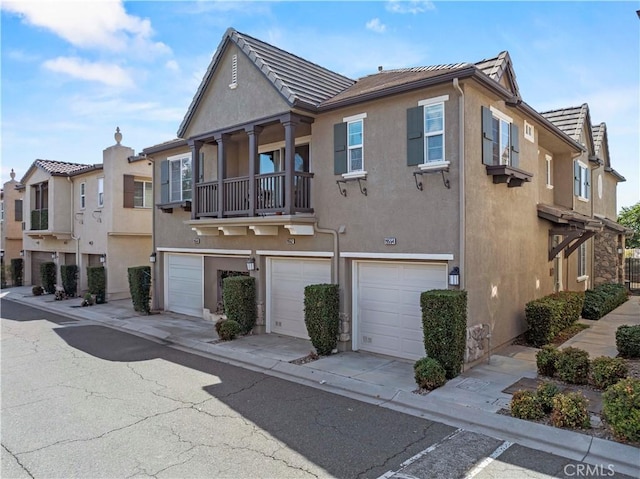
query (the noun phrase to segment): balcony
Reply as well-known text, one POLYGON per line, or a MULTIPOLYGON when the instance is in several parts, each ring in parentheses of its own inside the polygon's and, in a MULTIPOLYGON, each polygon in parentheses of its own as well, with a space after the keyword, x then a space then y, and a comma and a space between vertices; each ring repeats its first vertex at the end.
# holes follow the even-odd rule
POLYGON ((41 209, 37 210, 31 210, 31 225, 30 230, 48 230, 48 209, 41 209))
MULTIPOLYGON (((223 191, 221 196, 219 193, 220 182, 216 181, 196 184, 195 199, 194 204, 195 210, 194 215, 196 219, 211 218, 248 217, 287 214, 285 172, 255 175, 253 189, 255 201, 251 205, 250 184, 249 177, 239 177, 224 179, 222 183, 223 191)), ((293 176, 293 203, 291 213, 314 213, 311 204, 311 181, 314 173, 302 172, 295 172, 293 176)))

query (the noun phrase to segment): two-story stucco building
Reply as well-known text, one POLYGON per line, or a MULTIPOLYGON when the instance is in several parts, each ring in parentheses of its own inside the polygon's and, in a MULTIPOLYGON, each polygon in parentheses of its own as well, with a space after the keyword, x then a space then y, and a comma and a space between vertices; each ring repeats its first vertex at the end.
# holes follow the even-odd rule
MULTIPOLYGON (((302 293, 306 284, 332 282, 341 285, 340 348, 367 351, 408 359, 425 356, 419 300, 421 291, 438 288, 461 288, 468 291, 468 361, 484 355, 489 332, 494 346, 506 343, 525 330, 524 304, 559 289, 584 289, 594 275, 591 263, 578 273, 576 248, 593 240, 591 232, 602 230, 602 221, 592 214, 590 200, 574 190, 574 168, 587 148, 522 100, 508 52, 479 62, 379 71, 358 80, 349 79, 231 28, 224 35, 178 131, 178 139, 142 150, 154 163, 155 191, 154 195, 155 307, 198 316, 220 308, 222 278, 232 273, 250 274, 257 279, 259 315, 256 331, 306 338, 302 293)), ((603 182, 603 198, 615 204, 615 180, 603 182)))
POLYGON ((24 239, 25 261, 25 284, 40 284, 40 264, 53 260, 57 265, 76 264, 79 268, 79 287, 81 291, 87 289, 86 267, 91 266, 104 266, 107 274, 107 300, 130 297, 127 270, 131 266, 148 265, 152 243, 151 237, 152 229, 152 167, 148 160, 135 155, 134 150, 120 144, 122 135, 118 128, 115 135, 116 143, 103 151, 102 164, 79 164, 47 160, 36 160, 22 179, 25 189, 25 224, 24 239))
POLYGON ((0 195, 0 235, 2 263, 6 265, 5 272, 9 281, 10 277, 10 269, 11 259, 20 258, 23 250, 22 244, 23 204, 23 199, 24 187, 15 179, 16 175, 13 168, 10 173, 10 180, 4 183, 0 195))

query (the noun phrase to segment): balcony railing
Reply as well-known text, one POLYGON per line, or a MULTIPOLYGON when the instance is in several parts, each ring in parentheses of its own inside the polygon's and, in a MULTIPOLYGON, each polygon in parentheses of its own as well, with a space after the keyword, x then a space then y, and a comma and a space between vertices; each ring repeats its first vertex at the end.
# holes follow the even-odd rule
POLYGON ((48 209, 41 209, 39 210, 31 210, 31 230, 48 230, 48 209))
MULTIPOLYGON (((285 197, 285 172, 255 175, 254 189, 256 198, 255 205, 255 215, 260 216, 281 213, 286 210, 285 197)), ((250 184, 248 177, 237 177, 223 180, 222 211, 222 217, 237 216, 250 216, 249 192, 250 184)), ((220 217, 219 183, 215 181, 196 184, 197 203, 196 208, 196 217, 220 217)), ((293 212, 313 212, 311 205, 311 181, 314 173, 300 172, 295 172, 294 179, 293 212)))

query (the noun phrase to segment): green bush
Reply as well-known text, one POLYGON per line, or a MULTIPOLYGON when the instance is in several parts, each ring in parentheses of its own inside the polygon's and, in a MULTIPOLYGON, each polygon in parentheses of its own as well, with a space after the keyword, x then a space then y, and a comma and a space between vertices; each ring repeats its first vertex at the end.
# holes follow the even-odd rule
POLYGON ((599 285, 592 289, 585 292, 585 299, 582 313, 582 317, 586 319, 597 320, 627 301, 628 298, 627 291, 624 286, 625 285, 608 283, 599 285))
POLYGON ((628 441, 640 441, 640 379, 632 378, 626 378, 609 387, 603 394, 603 415, 615 433, 618 437, 628 441))
POLYGON ((562 323, 561 321, 562 329, 570 326, 575 323, 580 319, 585 299, 585 292, 566 291, 550 294, 549 297, 553 300, 560 300, 563 304, 562 323))
POLYGON ((529 420, 535 420, 543 418, 545 414, 541 404, 536 394, 532 391, 519 390, 514 392, 510 405, 511 415, 517 418, 529 420))
POLYGON ((529 328, 527 332, 527 341, 532 345, 536 347, 540 347, 551 342, 558 333, 576 322, 580 318, 580 314, 583 308, 584 298, 584 293, 580 292, 559 292, 528 302, 525 307, 525 316, 529 328))
POLYGON ((560 352, 555 346, 549 345, 545 345, 536 354, 536 361, 538 374, 545 376, 552 377, 557 373, 557 363, 560 352))
POLYGON ((223 321, 219 329, 219 336, 221 340, 228 341, 235 339, 237 335, 242 333, 242 326, 238 322, 234 320, 228 319, 229 320, 223 321))
POLYGON ((614 358, 603 356, 596 358, 591 362, 591 381, 594 386, 600 389, 605 389, 627 376, 628 372, 628 368, 625 361, 620 358, 614 358))
POLYGON ((35 296, 39 296, 43 294, 44 292, 44 288, 43 290, 42 286, 36 285, 32 287, 32 294, 35 296))
POLYGON ((590 417, 587 408, 587 399, 583 396, 581 392, 570 392, 565 394, 561 393, 556 395, 553 399, 553 409, 551 415, 551 422, 553 426, 565 428, 590 428, 590 417))
POLYGON ((135 311, 150 314, 151 267, 149 266, 138 266, 128 268, 128 276, 129 288, 134 308, 135 311))
POLYGON ((217 335, 220 336, 220 329, 222 325, 226 320, 221 318, 215 322, 214 327, 217 335))
POLYGON ((60 265, 61 274, 61 278, 64 291, 66 296, 71 297, 75 296, 77 292, 77 285, 78 269, 77 265, 60 265))
POLYGON ((590 364, 588 352, 574 347, 568 347, 560 351, 557 362, 557 374, 559 378, 566 382, 576 384, 587 384, 589 378, 590 364))
POLYGON ((421 293, 420 299, 425 350, 428 356, 437 360, 445 370, 447 379, 453 378, 460 374, 463 362, 466 344, 467 310, 467 292, 454 290, 432 290, 421 293))
POLYGON ((304 290, 304 319, 307 331, 314 347, 318 355, 329 355, 336 348, 339 331, 339 287, 335 284, 316 284, 306 286, 304 290))
POLYGON ((559 389, 554 383, 548 382, 542 382, 537 388, 536 392, 536 396, 539 402, 541 407, 545 414, 551 412, 553 408, 553 399, 556 395, 560 393, 559 389))
POLYGON ((54 262, 45 262, 40 265, 40 273, 43 290, 47 293, 55 293, 56 277, 56 266, 54 262))
POLYGON ((85 293, 83 297, 83 302, 82 300, 81 306, 85 307, 88 306, 92 306, 94 303, 94 298, 92 294, 90 293, 85 293))
POLYGON ((91 294, 95 295, 95 300, 96 304, 101 304, 106 302, 106 269, 102 266, 96 266, 94 267, 87 267, 88 289, 91 294))
POLYGON ((11 274, 12 282, 14 286, 23 286, 23 280, 24 262, 23 258, 12 258, 11 261, 11 274))
POLYGON ((432 390, 438 388, 446 383, 446 372, 440 363, 433 358, 428 357, 424 357, 415 362, 414 367, 414 374, 415 380, 419 387, 423 389, 432 390))
POLYGON ((244 276, 224 277, 223 284, 223 296, 224 310, 228 320, 233 320, 240 324, 242 334, 249 333, 253 328, 256 322, 257 313, 256 304, 256 293, 255 278, 244 276))
POLYGON ((640 358, 640 325, 624 325, 617 328, 616 333, 616 344, 619 355, 625 358, 640 358))

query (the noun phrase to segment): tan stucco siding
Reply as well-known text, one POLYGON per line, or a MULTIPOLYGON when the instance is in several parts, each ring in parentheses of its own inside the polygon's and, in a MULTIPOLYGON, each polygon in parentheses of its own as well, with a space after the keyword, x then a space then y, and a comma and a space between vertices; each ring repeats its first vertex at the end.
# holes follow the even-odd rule
POLYGON ((554 165, 554 204, 571 209, 573 208, 574 194, 573 195, 574 183, 574 178, 573 161, 571 154, 567 153, 562 155, 556 154, 553 159, 554 165))
POLYGON ((4 261, 6 265, 10 265, 13 258, 19 258, 22 247, 22 224, 27 215, 24 208, 24 190, 16 190, 15 186, 19 184, 15 179, 4 183, 3 187, 4 219, 1 226, 1 247, 4 252, 4 261), (16 213, 15 204, 16 200, 23 200, 23 221, 16 221, 16 213))
POLYGON ((107 273, 107 285, 108 299, 118 299, 130 297, 128 278, 128 268, 136 266, 149 266, 149 257, 152 245, 150 233, 148 236, 108 236, 107 259, 105 266, 107 273))
POLYGON ((287 111, 290 107, 282 95, 277 91, 273 85, 246 55, 233 44, 223 54, 216 75, 209 84, 186 130, 184 137, 189 138, 204 133, 244 123, 257 118, 262 118, 287 111), (230 88, 231 78, 232 58, 235 53, 237 57, 238 82, 236 88, 230 88))

